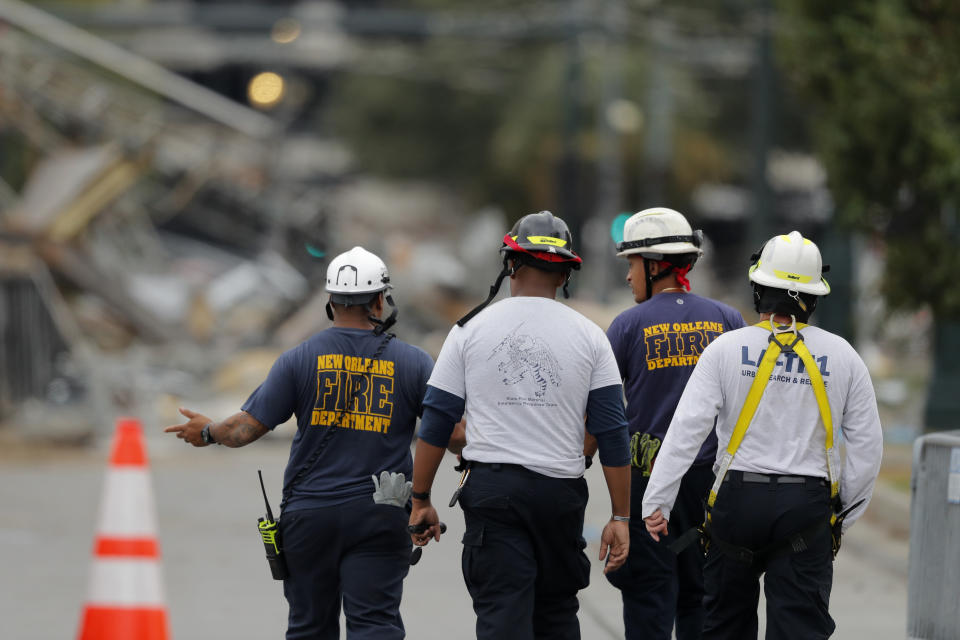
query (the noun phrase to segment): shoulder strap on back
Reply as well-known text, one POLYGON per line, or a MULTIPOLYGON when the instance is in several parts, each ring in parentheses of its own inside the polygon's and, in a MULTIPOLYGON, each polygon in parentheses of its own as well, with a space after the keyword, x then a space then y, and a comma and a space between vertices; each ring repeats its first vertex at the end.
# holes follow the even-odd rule
POLYGON ((722 459, 707 501, 707 518, 709 522, 709 511, 713 506, 724 478, 755 414, 760 401, 766 388, 777 360, 782 352, 795 352, 800 358, 810 376, 813 389, 826 433, 825 442, 828 472, 831 489, 831 498, 836 497, 839 492, 833 446, 833 429, 832 416, 822 375, 814 358, 804 343, 800 329, 808 325, 794 323, 790 329, 778 331, 771 320, 754 325, 770 330, 769 345, 758 364, 757 371, 735 425, 734 430, 722 459))

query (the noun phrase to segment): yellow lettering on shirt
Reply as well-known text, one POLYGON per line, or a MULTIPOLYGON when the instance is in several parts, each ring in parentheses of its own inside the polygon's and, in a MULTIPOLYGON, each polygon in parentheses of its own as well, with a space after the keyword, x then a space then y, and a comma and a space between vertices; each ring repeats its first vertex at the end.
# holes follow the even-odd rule
POLYGON ((395 387, 394 380, 395 363, 390 360, 363 358, 341 354, 324 354, 317 356, 317 382, 315 406, 311 414, 310 425, 320 427, 336 426, 346 429, 379 433, 387 433, 391 423, 394 405, 393 396, 395 387), (345 406, 347 399, 352 399, 350 408, 345 406))
POLYGON ((662 323, 645 327, 643 333, 646 350, 647 369, 651 371, 662 368, 687 367, 695 365, 705 347, 724 331, 723 323, 708 321, 662 323))

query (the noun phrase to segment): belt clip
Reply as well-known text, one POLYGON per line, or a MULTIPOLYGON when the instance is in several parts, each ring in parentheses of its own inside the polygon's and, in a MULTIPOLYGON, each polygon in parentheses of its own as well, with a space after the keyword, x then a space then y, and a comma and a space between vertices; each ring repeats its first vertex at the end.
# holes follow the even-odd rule
POLYGON ((448 506, 452 508, 456 505, 462 492, 464 486, 471 472, 471 465, 467 463, 461 474, 460 480, 457 487, 454 492, 448 506))
POLYGON ((768 485, 769 491, 775 492, 778 489, 779 479, 777 475, 768 475, 768 485))

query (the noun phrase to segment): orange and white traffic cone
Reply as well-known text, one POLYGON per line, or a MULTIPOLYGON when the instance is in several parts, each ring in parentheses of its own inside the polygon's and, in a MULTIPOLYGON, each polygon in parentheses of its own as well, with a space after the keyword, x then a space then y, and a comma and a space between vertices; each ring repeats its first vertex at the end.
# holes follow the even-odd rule
POLYGON ((105 482, 94 548, 94 556, 87 603, 84 608, 78 636, 79 640, 165 640, 169 638, 167 614, 164 606, 159 546, 156 536, 155 511, 142 428, 138 419, 121 417, 117 422, 109 466, 105 482))

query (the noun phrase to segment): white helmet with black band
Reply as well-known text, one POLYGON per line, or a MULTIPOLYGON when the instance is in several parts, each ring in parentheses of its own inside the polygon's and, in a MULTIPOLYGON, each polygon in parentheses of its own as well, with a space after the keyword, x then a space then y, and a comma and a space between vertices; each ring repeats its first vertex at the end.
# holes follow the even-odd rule
POLYGON ((761 250, 752 256, 748 276, 754 287, 754 301, 757 312, 762 313, 769 312, 793 316, 805 323, 816 307, 818 298, 830 294, 830 285, 822 275, 829 270, 829 266, 823 264, 819 248, 809 239, 805 238, 796 230, 788 234, 775 236, 766 242, 761 250))
POLYGON ((330 303, 346 306, 363 305, 368 307, 382 292, 388 305, 392 307, 392 313, 385 322, 370 315, 371 321, 378 325, 378 334, 396 322, 397 310, 389 291, 392 287, 387 267, 379 257, 363 248, 358 246, 340 254, 331 261, 327 269, 325 289, 330 295, 330 301, 326 306, 327 317, 333 320, 333 313, 330 303))

